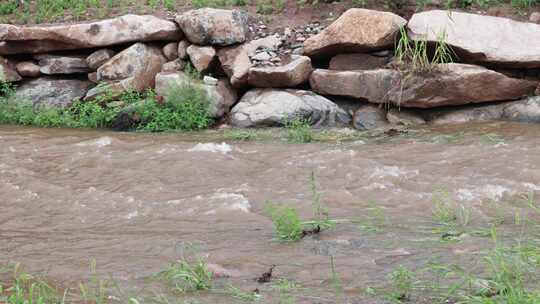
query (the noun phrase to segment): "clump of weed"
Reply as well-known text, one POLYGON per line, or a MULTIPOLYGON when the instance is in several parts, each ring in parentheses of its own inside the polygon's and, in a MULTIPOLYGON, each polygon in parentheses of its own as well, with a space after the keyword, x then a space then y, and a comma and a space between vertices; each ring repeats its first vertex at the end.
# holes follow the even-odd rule
POLYGON ((286 205, 278 205, 268 201, 265 206, 265 213, 270 216, 274 225, 278 239, 285 241, 297 241, 308 235, 317 234, 324 230, 334 227, 339 221, 330 218, 328 210, 320 201, 320 195, 316 188, 314 172, 311 173, 310 180, 311 190, 313 197, 313 207, 314 215, 312 219, 307 221, 302 221, 296 209, 286 205))
POLYGON ((8 304, 27 304, 35 303, 39 304, 52 303, 64 303, 67 291, 62 292, 48 283, 44 280, 38 277, 25 272, 19 263, 16 263, 9 266, 6 270, 13 273, 11 282, 6 282, 4 286, 0 285, 0 302, 4 301, 8 304))
POLYGON ((213 273, 208 268, 206 263, 203 259, 199 258, 195 261, 191 262, 184 258, 183 258, 171 264, 163 271, 158 274, 158 277, 162 279, 166 283, 176 292, 181 293, 200 290, 206 290, 212 288, 213 273))
POLYGON ((103 304, 107 303, 108 296, 107 289, 109 285, 108 280, 102 279, 97 275, 96 260, 92 259, 90 263, 90 271, 91 275, 90 279, 86 282, 79 282, 79 289, 82 299, 87 303, 103 304))
POLYGON ((414 274, 407 268, 401 265, 396 270, 390 274, 390 278, 392 285, 391 293, 390 296, 391 300, 401 302, 408 301, 411 299, 411 295, 413 287, 414 279, 414 274))
POLYGON ((227 130, 224 135, 226 139, 228 139, 238 141, 249 141, 256 140, 258 137, 256 131, 252 130, 251 130, 232 129, 234 130, 227 130))
POLYGON ((247 292, 239 288, 230 285, 226 287, 226 293, 230 295, 232 297, 241 301, 248 302, 254 302, 260 300, 262 297, 262 295, 256 291, 251 291, 247 292))
POLYGON ((285 126, 287 133, 287 140, 292 143, 307 143, 312 142, 314 137, 312 128, 309 119, 293 118, 286 122, 285 126))
POLYGON ((445 32, 440 33, 437 37, 432 56, 430 57, 428 41, 419 39, 415 40, 411 40, 408 35, 406 28, 402 27, 400 30, 400 37, 397 41, 395 47, 397 62, 400 69, 409 72, 416 73, 429 72, 439 65, 453 62, 456 55, 446 42, 447 36, 445 32))

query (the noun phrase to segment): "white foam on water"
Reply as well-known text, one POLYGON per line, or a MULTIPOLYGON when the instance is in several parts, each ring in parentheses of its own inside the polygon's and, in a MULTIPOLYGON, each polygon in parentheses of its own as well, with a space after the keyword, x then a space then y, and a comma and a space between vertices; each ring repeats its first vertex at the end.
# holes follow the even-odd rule
POLYGON ((232 146, 224 142, 220 143, 222 144, 212 143, 199 143, 193 147, 188 150, 188 152, 204 152, 219 153, 226 154, 232 151, 232 146))
POLYGON ((384 166, 382 167, 376 167, 373 172, 370 176, 370 178, 374 178, 395 177, 406 176, 410 177, 411 176, 415 176, 419 174, 419 170, 417 170, 407 171, 402 169, 397 166, 384 166))
POLYGON ((99 148, 111 145, 112 143, 112 138, 108 136, 104 136, 93 140, 84 141, 77 144, 75 145, 78 146, 94 146, 99 148))
POLYGON ((540 186, 537 185, 532 183, 523 183, 523 186, 529 189, 529 190, 536 191, 540 191, 540 186))
POLYGON ((456 194, 459 200, 464 201, 470 201, 474 200, 475 196, 469 189, 458 189, 456 192, 456 194))
POLYGON ((231 211, 239 211, 249 213, 251 208, 251 205, 247 198, 241 194, 233 193, 216 193, 209 198, 210 202, 214 205, 214 209, 208 211, 204 214, 215 214, 218 210, 231 211))
POLYGON ((138 210, 134 210, 136 211, 131 212, 124 217, 127 219, 131 219, 138 216, 139 215, 138 210))

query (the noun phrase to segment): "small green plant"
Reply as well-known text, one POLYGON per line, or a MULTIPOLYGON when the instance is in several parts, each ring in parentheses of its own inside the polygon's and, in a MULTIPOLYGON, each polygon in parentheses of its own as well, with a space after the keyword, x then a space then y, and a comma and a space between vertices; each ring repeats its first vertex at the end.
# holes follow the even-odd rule
POLYGON ((262 0, 257 3, 257 12, 258 14, 267 15, 271 14, 274 12, 274 8, 273 3, 269 0, 262 0))
POLYGON ((296 304, 296 299, 295 292, 301 288, 300 285, 290 280, 284 278, 280 278, 276 284, 272 286, 272 289, 277 291, 278 295, 278 304, 296 304))
POLYGON ((212 288, 213 274, 208 268, 205 261, 201 259, 198 259, 192 263, 183 258, 171 264, 163 271, 158 274, 158 277, 162 278, 175 292, 182 293, 200 290, 206 290, 212 288))
POLYGON ((448 192, 441 190, 434 192, 432 201, 433 203, 432 210, 432 214, 437 223, 448 226, 458 226, 463 227, 468 225, 470 220, 470 211, 464 205, 455 203, 450 200, 450 196, 448 192))
POLYGON ((432 56, 429 55, 428 48, 428 44, 427 40, 411 40, 408 35, 406 28, 402 27, 400 30, 400 37, 396 43, 395 50, 398 63, 402 68, 413 73, 428 72, 437 66, 453 62, 456 55, 446 42, 447 36, 445 32, 439 33, 437 39, 432 56))
POLYGON ((274 204, 268 201, 265 206, 265 213, 269 215, 274 225, 277 236, 280 240, 287 241, 295 241, 299 240, 303 237, 304 233, 304 227, 302 223, 298 214, 297 210, 291 207, 285 206, 281 206, 274 204))
POLYGON ((19 264, 15 264, 13 268, 13 281, 10 286, 5 288, 5 290, 0 291, 0 300, 2 300, 2 296, 4 292, 7 297, 3 299, 8 304, 34 304, 61 303, 62 299, 62 294, 56 289, 43 280, 39 278, 24 272, 19 264))
POLYGON ((340 279, 337 273, 335 263, 335 258, 331 254, 330 259, 331 271, 332 275, 331 279, 332 287, 333 288, 336 295, 336 300, 337 304, 342 302, 341 300, 343 292, 343 287, 340 279))
POLYGON ((312 141, 314 137, 310 122, 308 119, 297 118, 293 118, 286 122, 285 127, 287 131, 287 140, 292 143, 308 143, 312 141))
POLYGON ((398 302, 408 301, 411 299, 411 295, 413 287, 414 279, 414 274, 407 268, 401 265, 396 270, 390 274, 390 278, 392 285, 391 299, 398 302))

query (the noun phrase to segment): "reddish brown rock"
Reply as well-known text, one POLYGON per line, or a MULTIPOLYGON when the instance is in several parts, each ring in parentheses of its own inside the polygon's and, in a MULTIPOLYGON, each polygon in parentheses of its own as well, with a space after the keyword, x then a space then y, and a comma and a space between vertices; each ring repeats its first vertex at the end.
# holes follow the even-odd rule
POLYGON ((376 11, 364 9, 353 8, 348 10, 334 22, 326 28, 320 33, 308 39, 304 43, 304 54, 311 57, 331 56, 339 53, 362 52, 367 52, 392 47, 399 32, 400 28, 406 24, 406 20, 392 13, 376 11))
POLYGON ((341 96, 356 98, 375 103, 385 103, 388 99, 388 92, 399 83, 400 75, 398 71, 387 69, 382 69, 358 71, 337 71, 318 69, 311 74, 310 80, 310 84, 313 90, 319 94, 341 96))
POLYGON ((404 107, 430 108, 444 106, 499 101, 515 100, 534 93, 537 82, 507 77, 503 74, 478 66, 463 64, 447 64, 438 66, 428 73, 414 73, 402 77, 401 84, 395 86, 389 96, 392 103, 404 107))
POLYGON ((249 70, 252 66, 250 56, 254 55, 256 50, 259 48, 267 48, 274 49, 278 47, 281 43, 280 39, 274 36, 269 36, 264 38, 253 40, 242 45, 223 48, 218 51, 219 60, 224 71, 230 79, 231 83, 234 87, 241 88, 246 87, 248 83, 248 76, 249 70))
POLYGON ((126 15, 121 17, 93 22, 74 24, 65 24, 49 26, 36 25, 32 26, 20 26, 8 24, 0 24, 0 55, 30 53, 40 53, 58 50, 67 50, 89 48, 95 48, 132 42, 163 41, 179 41, 182 37, 182 33, 179 28, 174 22, 147 15, 142 16, 134 15, 126 15))
POLYGON ((163 47, 163 53, 167 59, 167 60, 172 61, 178 58, 178 43, 176 42, 172 42, 167 44, 163 47))
POLYGON ((216 56, 216 52, 214 48, 210 46, 205 46, 203 47, 195 45, 192 45, 187 48, 187 52, 192 63, 196 70, 201 73, 205 73, 213 67, 216 56))
POLYGON ((33 77, 31 78, 37 77, 41 75, 40 68, 38 65, 33 62, 29 61, 23 61, 25 62, 21 62, 17 63, 16 68, 19 74, 24 77, 33 77))
POLYGON ((306 56, 298 56, 293 58, 291 62, 285 65, 274 67, 254 67, 249 70, 248 81, 249 85, 256 87, 295 87, 308 81, 310 75, 313 70, 310 58, 306 56))

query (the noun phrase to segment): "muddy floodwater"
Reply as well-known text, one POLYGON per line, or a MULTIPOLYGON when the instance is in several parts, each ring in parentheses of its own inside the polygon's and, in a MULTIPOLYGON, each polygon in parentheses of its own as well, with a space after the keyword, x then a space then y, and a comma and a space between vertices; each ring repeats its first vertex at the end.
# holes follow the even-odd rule
MULTIPOLYGON (((463 265, 481 272, 480 255, 492 247, 492 240, 483 233, 494 218, 515 219, 516 210, 529 214, 520 203, 525 195, 533 195, 540 190, 540 125, 494 123, 409 131, 403 134, 338 142, 328 141, 295 145, 279 139, 242 142, 224 139, 218 132, 205 135, 124 133, 0 126, 0 263, 19 262, 27 272, 41 274, 61 286, 77 288, 78 281, 89 279, 89 261, 95 259, 99 276, 115 281, 118 289, 108 299, 113 302, 125 295, 146 299, 161 293, 179 303, 243 303, 228 287, 232 286, 245 291, 258 290, 260 303, 280 303, 277 285, 283 278, 294 283, 294 303, 388 303, 381 291, 388 287, 389 275, 401 265, 419 272, 431 262, 463 265), (277 241, 272 222, 264 210, 267 200, 297 208, 302 219, 311 219, 314 213, 310 176, 313 171, 317 190, 331 217, 343 221, 334 228, 292 243, 277 241), (213 290, 186 294, 171 294, 161 287, 148 286, 152 277, 184 254, 188 246, 216 272, 213 290), (433 197, 444 195, 469 211, 467 229, 442 233, 433 215, 433 197), (255 279, 271 267, 276 264, 271 282, 260 285, 255 279), (331 266, 332 256, 335 262, 334 272, 331 266)), ((511 237, 519 234, 513 220, 499 228, 511 237)), ((422 302, 422 293, 416 295, 418 303, 422 302)))

